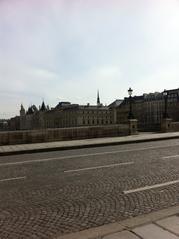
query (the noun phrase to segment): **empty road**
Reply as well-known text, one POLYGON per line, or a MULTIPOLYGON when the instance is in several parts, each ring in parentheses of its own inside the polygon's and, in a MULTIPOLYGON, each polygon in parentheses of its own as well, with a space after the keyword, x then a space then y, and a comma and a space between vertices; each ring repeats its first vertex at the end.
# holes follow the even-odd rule
POLYGON ((52 152, 0 157, 0 238, 5 239, 38 239, 46 239, 53 238, 68 233, 82 230, 114 222, 133 216, 135 216, 179 204, 179 140, 175 139, 145 143, 131 144, 75 150, 60 151, 52 152))

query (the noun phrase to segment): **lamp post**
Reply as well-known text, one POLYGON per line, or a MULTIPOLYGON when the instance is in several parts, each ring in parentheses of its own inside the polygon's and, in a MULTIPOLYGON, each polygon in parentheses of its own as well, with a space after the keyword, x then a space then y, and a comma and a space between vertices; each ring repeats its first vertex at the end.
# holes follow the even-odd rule
POLYGON ((167 108, 168 104, 168 93, 165 89, 163 93, 164 99, 164 106, 165 108, 164 109, 163 118, 166 118, 164 119, 168 118, 167 108))
POLYGON ((132 95, 133 89, 132 91, 131 86, 128 90, 129 98, 129 112, 128 119, 133 119, 134 117, 133 118, 132 107, 132 95))

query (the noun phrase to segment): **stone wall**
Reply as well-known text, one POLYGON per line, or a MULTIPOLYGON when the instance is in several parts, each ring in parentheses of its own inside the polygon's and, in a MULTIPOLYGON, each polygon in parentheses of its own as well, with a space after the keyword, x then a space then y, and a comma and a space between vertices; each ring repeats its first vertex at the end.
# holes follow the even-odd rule
POLYGON ((179 122, 172 122, 171 125, 172 131, 174 132, 179 131, 179 122))
POLYGON ((105 137, 122 136, 130 134, 129 133, 129 127, 128 125, 120 124, 121 125, 116 125, 96 126, 84 127, 62 128, 49 129, 35 130, 26 130, 14 131, 0 132, 0 145, 8 145, 14 144, 33 143, 46 142, 57 141, 70 140, 79 139, 96 138, 105 137))
POLYGON ((165 118, 167 119, 163 119, 161 123, 161 132, 178 132, 179 130, 179 122, 173 122, 171 118, 165 118))

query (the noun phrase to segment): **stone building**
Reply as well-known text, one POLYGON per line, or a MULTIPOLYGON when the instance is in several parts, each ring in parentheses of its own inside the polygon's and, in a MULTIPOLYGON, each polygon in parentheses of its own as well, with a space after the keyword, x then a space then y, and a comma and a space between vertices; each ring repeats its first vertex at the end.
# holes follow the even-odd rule
MULTIPOLYGON (((138 120, 138 128, 141 130, 159 130, 164 111, 164 99, 163 92, 156 92, 154 93, 144 94, 140 96, 136 96, 132 97, 132 109, 134 117, 138 120)), ((179 121, 179 89, 174 89, 172 90, 167 90, 168 96, 168 113, 169 117, 173 119, 173 121, 179 121)), ((124 98, 124 101, 117 107, 116 108, 116 122, 119 123, 127 123, 128 121, 129 107, 129 98, 124 98)))
POLYGON ((9 128, 9 123, 8 125, 9 120, 5 119, 0 119, 0 131, 7 131, 9 128))
POLYGON ((44 101, 39 109, 34 105, 30 107, 26 112, 24 108, 21 104, 20 115, 20 129, 23 130, 31 129, 52 128, 57 128, 74 127, 87 126, 104 125, 115 124, 114 117, 114 113, 113 109, 100 103, 99 93, 98 91, 97 100, 97 105, 92 105, 88 104, 86 105, 72 104, 69 102, 61 102, 55 107, 50 109, 46 106, 44 101))
POLYGON ((115 110, 119 108, 118 107, 122 104, 123 100, 119 99, 117 99, 109 105, 107 106, 111 109, 109 110, 112 110, 113 114, 113 119, 115 125, 117 122, 117 112, 119 111, 115 110))
POLYGON ((14 130, 20 130, 20 117, 18 116, 16 116, 14 117, 9 120, 8 121, 8 128, 7 126, 6 130, 11 130, 9 131, 14 130))
MULTIPOLYGON (((100 101, 99 93, 98 91, 96 105, 91 105, 89 104, 85 105, 73 104, 69 102, 59 102, 55 107, 50 109, 43 101, 40 107, 36 107, 35 105, 30 106, 26 111, 21 104, 20 116, 14 117, 8 121, 10 130, 15 130, 19 129, 24 130, 52 128, 78 127, 83 126, 111 125, 112 124, 128 124, 129 104, 129 98, 124 98, 124 100, 116 100, 108 106, 104 106, 100 101)), ((132 97, 132 105, 133 113, 134 117, 138 120, 138 126, 139 130, 143 131, 152 130, 159 130, 163 116, 164 110, 164 99, 163 92, 156 92, 132 97)), ((172 90, 167 90, 168 96, 168 115, 175 121, 179 121, 179 89, 174 89, 172 90)))

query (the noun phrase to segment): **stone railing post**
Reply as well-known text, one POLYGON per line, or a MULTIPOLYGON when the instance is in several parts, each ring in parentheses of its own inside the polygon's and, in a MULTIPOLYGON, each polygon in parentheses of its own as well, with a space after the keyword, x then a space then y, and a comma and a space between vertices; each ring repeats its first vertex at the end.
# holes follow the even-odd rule
POLYGON ((161 122, 161 132, 171 132, 172 130, 172 119, 170 118, 163 118, 161 122))
POLYGON ((137 124, 138 120, 136 119, 129 119, 129 135, 133 135, 138 134, 138 129, 137 124))

